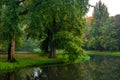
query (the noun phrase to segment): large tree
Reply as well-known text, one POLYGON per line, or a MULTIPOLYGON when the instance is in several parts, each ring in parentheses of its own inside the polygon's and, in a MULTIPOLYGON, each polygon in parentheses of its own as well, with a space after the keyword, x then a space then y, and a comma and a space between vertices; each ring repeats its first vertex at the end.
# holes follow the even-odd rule
POLYGON ((21 31, 19 24, 19 9, 20 3, 22 0, 21 1, 17 0, 1 0, 0 3, 0 20, 2 25, 0 27, 0 37, 1 35, 0 39, 5 42, 5 40, 8 44, 8 60, 12 62, 15 61, 14 55, 15 47, 15 41, 20 37, 21 31))
POLYGON ((27 32, 28 30, 28 36, 33 35, 33 34, 36 35, 35 37, 43 39, 43 49, 48 51, 49 48, 50 52, 50 56, 48 57, 56 57, 56 49, 64 49, 66 52, 67 54, 68 52, 71 59, 75 59, 78 55, 83 53, 81 47, 81 39, 82 30, 84 26, 85 22, 84 17, 87 10, 88 0, 39 0, 41 1, 36 0, 31 4, 35 3, 34 4, 32 8, 29 12, 29 15, 31 19, 29 24, 28 25, 27 32), (42 33, 42 37, 41 35, 42 33))
POLYGON ((101 35, 101 32, 100 27, 104 26, 103 25, 105 21, 106 23, 106 21, 109 17, 108 9, 107 8, 105 4, 100 1, 97 3, 96 4, 94 8, 93 17, 91 24, 92 29, 91 29, 90 33, 90 37, 88 45, 89 48, 96 50, 102 50, 102 46, 100 44, 100 39, 99 39, 101 35))

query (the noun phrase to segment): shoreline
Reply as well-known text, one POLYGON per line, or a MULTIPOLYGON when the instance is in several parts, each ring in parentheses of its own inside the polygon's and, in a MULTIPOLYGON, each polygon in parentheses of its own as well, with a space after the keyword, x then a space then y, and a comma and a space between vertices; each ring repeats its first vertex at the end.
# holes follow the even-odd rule
MULTIPOLYGON (((65 56, 60 55, 59 54, 57 58, 53 58, 52 60, 52 58, 48 58, 47 55, 42 55, 38 53, 25 53, 23 54, 15 54, 15 59, 16 57, 17 62, 15 62, 11 63, 7 61, 7 56, 6 54, 2 55, 0 55, 0 71, 12 70, 22 68, 34 66, 39 66, 54 65, 54 64, 58 65, 71 64, 69 63, 68 63, 64 57, 65 56)), ((106 55, 111 56, 120 56, 120 52, 115 52, 101 51, 85 51, 85 55, 86 54, 89 56, 85 56, 78 59, 77 62, 76 62, 73 64, 82 62, 87 61, 91 60, 90 59, 90 56, 88 55, 104 55, 108 56, 106 55)))

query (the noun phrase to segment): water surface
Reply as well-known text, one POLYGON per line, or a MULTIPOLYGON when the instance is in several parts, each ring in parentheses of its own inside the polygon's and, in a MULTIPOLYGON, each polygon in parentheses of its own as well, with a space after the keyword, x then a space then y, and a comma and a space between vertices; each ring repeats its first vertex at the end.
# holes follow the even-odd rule
POLYGON ((83 62, 79 64, 69 65, 62 65, 56 66, 58 65, 47 66, 43 66, 37 67, 25 68, 11 71, 5 72, 7 71, 3 72, 0 72, 0 80, 120 80, 120 57, 116 56, 111 56, 95 55, 91 55, 91 60, 86 62, 83 62))

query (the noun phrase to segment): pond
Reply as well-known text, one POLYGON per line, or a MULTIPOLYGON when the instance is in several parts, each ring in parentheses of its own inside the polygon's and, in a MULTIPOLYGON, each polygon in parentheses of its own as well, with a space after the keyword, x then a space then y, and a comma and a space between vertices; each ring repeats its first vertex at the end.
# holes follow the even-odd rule
POLYGON ((95 55, 89 55, 91 56, 91 60, 86 62, 83 62, 79 64, 63 65, 58 65, 60 66, 55 65, 47 66, 34 67, 28 68, 19 69, 14 71, 4 72, 0 72, 0 80, 120 80, 120 57, 118 56, 111 56, 95 55))

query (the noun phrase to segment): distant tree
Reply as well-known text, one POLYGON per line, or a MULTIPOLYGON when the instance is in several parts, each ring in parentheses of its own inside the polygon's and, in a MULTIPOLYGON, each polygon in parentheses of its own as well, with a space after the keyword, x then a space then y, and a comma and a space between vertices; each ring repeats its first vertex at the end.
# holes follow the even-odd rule
POLYGON ((92 29, 91 29, 90 33, 90 37, 88 45, 89 48, 96 50, 102 50, 103 49, 100 43, 100 39, 99 39, 101 35, 101 30, 100 29, 103 25, 105 21, 106 23, 106 21, 109 17, 108 9, 107 8, 105 4, 100 1, 97 3, 96 4, 94 8, 93 17, 91 24, 92 29))
POLYGON ((100 43, 104 49, 104 50, 108 50, 113 51, 120 50, 120 35, 119 37, 120 31, 120 22, 119 24, 120 20, 120 15, 115 15, 117 16, 110 17, 103 26, 102 28, 101 26, 102 35, 100 37, 100 43))

